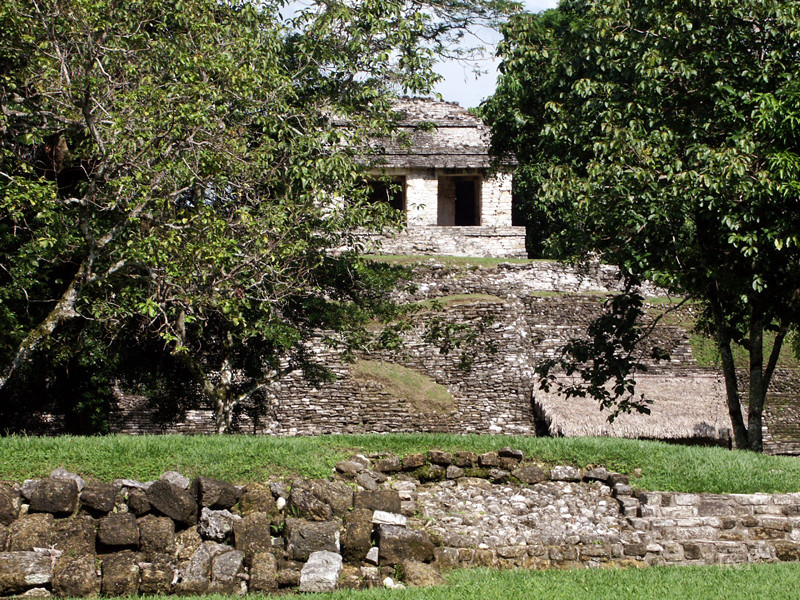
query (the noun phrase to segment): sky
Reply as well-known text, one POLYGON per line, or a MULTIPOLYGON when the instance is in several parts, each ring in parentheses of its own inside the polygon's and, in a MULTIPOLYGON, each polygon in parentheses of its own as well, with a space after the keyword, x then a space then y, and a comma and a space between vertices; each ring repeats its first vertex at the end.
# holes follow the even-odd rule
MULTIPOLYGON (((457 102, 467 108, 476 106, 494 92, 499 61, 493 58, 487 58, 478 66, 485 73, 476 78, 471 68, 452 61, 440 63, 436 70, 444 79, 438 84, 435 91, 442 95, 443 99, 447 101, 457 102)), ((497 42, 501 39, 499 33, 485 29, 475 41, 487 45, 487 56, 494 56, 497 42)), ((557 4, 557 0, 524 0, 525 9, 531 12, 537 12, 550 8, 554 8, 557 4)))

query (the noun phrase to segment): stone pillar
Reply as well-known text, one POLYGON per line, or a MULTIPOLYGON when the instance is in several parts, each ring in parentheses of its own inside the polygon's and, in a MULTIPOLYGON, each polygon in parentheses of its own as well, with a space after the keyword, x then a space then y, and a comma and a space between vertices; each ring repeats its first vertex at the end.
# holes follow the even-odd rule
POLYGON ((433 170, 422 172, 412 173, 407 176, 406 185, 407 222, 410 227, 417 226, 433 226, 437 225, 438 205, 438 181, 433 170))
POLYGON ((512 225, 512 175, 508 172, 500 172, 483 180, 482 189, 481 225, 493 227, 508 227, 512 225))

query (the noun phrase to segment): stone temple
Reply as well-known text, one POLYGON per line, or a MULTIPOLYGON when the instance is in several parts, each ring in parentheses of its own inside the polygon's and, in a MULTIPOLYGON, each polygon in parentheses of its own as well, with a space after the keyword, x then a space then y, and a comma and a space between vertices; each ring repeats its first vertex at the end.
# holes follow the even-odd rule
POLYGON ((403 141, 384 141, 376 175, 382 176, 371 185, 373 200, 387 201, 395 208, 405 212, 407 228, 401 233, 393 236, 380 236, 381 252, 387 254, 430 254, 481 257, 525 258, 525 228, 512 225, 512 163, 493 168, 488 153, 490 130, 479 118, 457 104, 421 98, 408 98, 398 101, 397 110, 402 116, 399 129, 408 139, 403 141))

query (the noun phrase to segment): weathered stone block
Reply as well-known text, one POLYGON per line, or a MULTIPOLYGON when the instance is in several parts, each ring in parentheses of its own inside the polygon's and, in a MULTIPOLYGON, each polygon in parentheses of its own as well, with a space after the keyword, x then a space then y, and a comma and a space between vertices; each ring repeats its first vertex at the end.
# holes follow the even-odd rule
POLYGON ((32 551, 36 548, 45 548, 50 546, 52 542, 52 529, 54 521, 53 515, 49 513, 31 514, 24 515, 12 523, 9 529, 9 536, 8 549, 11 551, 32 551))
POLYGON ((588 544, 580 548, 580 554, 582 557, 597 558, 608 558, 611 554, 611 549, 608 543, 598 543, 594 544, 588 544))
POLYGON ((619 484, 625 485, 629 485, 629 480, 628 476, 619 473, 611 472, 608 476, 606 483, 612 488, 619 484))
POLYGON ((208 589, 209 593, 225 594, 227 595, 243 593, 243 581, 239 575, 243 573, 244 565, 244 553, 231 549, 227 552, 223 551, 212 559, 211 572, 211 583, 208 589))
POLYGON ((257 483, 249 483, 245 488, 239 502, 240 511, 243 516, 252 512, 260 512, 269 514, 273 514, 277 513, 277 505, 269 485, 257 483))
POLYGON ((94 520, 87 515, 79 515, 74 517, 54 521, 51 532, 52 542, 55 548, 68 555, 95 554, 95 544, 96 534, 94 520))
POLYGON ((286 522, 286 529, 285 534, 288 557, 293 560, 304 561, 313 553, 319 551, 326 551, 339 553, 340 545, 339 520, 327 521, 307 521, 302 519, 288 518, 286 522))
POLYGON ((0 552, 4 552, 7 547, 9 536, 9 529, 7 526, 0 524, 0 552))
POLYGON ((434 547, 427 535, 423 532, 411 530, 399 526, 388 525, 378 527, 378 545, 381 565, 392 565, 399 564, 404 561, 411 560, 422 562, 430 562, 434 557, 434 547))
POLYGON ((422 483, 445 480, 446 475, 446 470, 443 466, 435 464, 427 464, 411 472, 411 475, 422 483))
POLYGON ((266 513, 260 512, 251 512, 244 516, 241 521, 234 522, 234 532, 235 548, 245 554, 247 559, 260 552, 270 551, 272 547, 270 531, 270 518, 266 513))
POLYGON ((434 549, 435 563, 444 569, 452 569, 459 566, 459 553, 457 548, 443 547, 437 547, 434 549))
POLYGON ((331 519, 334 513, 333 509, 329 504, 318 497, 313 491, 309 483, 298 479, 293 482, 288 504, 290 513, 306 519, 318 521, 326 521, 331 519))
POLYGON ((13 485, 0 482, 0 524, 5 525, 9 525, 18 518, 21 501, 21 494, 13 485))
POLYGON ((301 592, 330 592, 336 589, 338 580, 342 569, 342 557, 334 552, 324 551, 318 551, 311 554, 301 571, 299 590, 301 592))
POLYGON ((180 562, 188 561, 197 549, 202 545, 203 541, 198 532, 196 527, 191 527, 184 530, 177 532, 174 537, 174 547, 173 554, 180 562))
POLYGON ((437 565, 424 563, 416 561, 410 560, 402 563, 403 580, 408 586, 415 587, 428 587, 446 585, 447 581, 443 578, 437 565))
POLYGON ((705 562, 711 563, 713 562, 715 553, 713 544, 711 543, 687 542, 683 544, 683 553, 686 560, 701 560, 705 562))
POLYGON ((446 468, 446 475, 445 473, 447 479, 457 479, 464 476, 465 472, 463 468, 451 465, 446 468))
POLYGON ((341 545, 342 554, 345 561, 354 564, 359 564, 363 561, 371 547, 371 542, 373 527, 372 519, 373 515, 373 511, 362 508, 356 508, 344 517, 344 534, 342 538, 341 545))
POLYGON ((458 451, 453 454, 453 464, 458 467, 463 468, 467 468, 472 467, 476 465, 478 461, 478 457, 476 453, 467 451, 458 451))
POLYGON ((9 595, 21 593, 29 589, 39 586, 49 585, 53 577, 53 567, 51 557, 48 553, 38 552, 21 551, 19 552, 0 552, 0 595, 9 595))
POLYGON ((404 467, 398 457, 394 455, 387 455, 387 456, 375 462, 374 470, 384 473, 393 473, 398 472, 404 467))
POLYGON ((71 480, 75 482, 79 493, 83 490, 86 484, 84 480, 80 476, 61 467, 59 467, 52 470, 49 476, 50 478, 58 480, 71 480))
POLYGON ((513 449, 509 447, 502 447, 498 452, 498 456, 501 458, 510 458, 517 461, 521 461, 524 457, 524 451, 517 449, 513 449))
POLYGON ((148 499, 147 494, 144 490, 136 488, 128 490, 125 494, 126 503, 132 513, 138 517, 142 516, 151 511, 151 505, 148 499))
POLYGON ((63 555, 56 563, 54 570, 52 583, 53 591, 57 596, 73 598, 77 597, 96 596, 100 593, 101 580, 94 555, 81 555, 75 556, 63 555))
POLYGON ((380 487, 376 479, 371 472, 361 472, 356 477, 356 483, 365 489, 369 491, 377 491, 380 487))
POLYGON ((800 544, 786 541, 776 541, 774 545, 776 558, 781 561, 800 561, 800 544))
POLYGON ((182 489, 188 490, 191 484, 191 480, 187 477, 176 471, 167 471, 160 476, 160 479, 178 487, 182 489))
POLYGON ((570 466, 557 466, 550 470, 550 479, 554 481, 567 481, 576 482, 582 480, 583 474, 581 470, 570 466))
POLYGON ((589 481, 598 481, 602 483, 606 483, 608 479, 609 475, 608 471, 604 468, 600 467, 596 467, 588 471, 584 474, 584 480, 589 481))
POLYGON ((624 545, 624 555, 629 556, 640 557, 644 557, 647 553, 646 544, 642 543, 632 543, 624 545))
POLYGON ((202 476, 198 476, 192 483, 192 489, 196 497, 200 507, 205 507, 216 510, 226 510, 232 508, 240 499, 241 493, 237 487, 230 483, 202 476))
POLYGON ((511 474, 523 483, 528 484, 534 484, 549 480, 547 473, 539 467, 535 465, 528 465, 515 469, 511 474))
POLYGON ((401 500, 398 492, 394 490, 385 489, 376 491, 360 491, 355 493, 353 502, 354 508, 360 508, 367 509, 372 511, 379 510, 386 512, 399 513, 401 509, 401 500))
POLYGON ((150 554, 146 560, 138 563, 140 570, 140 578, 139 593, 143 595, 162 595, 170 593, 172 589, 172 583, 175 577, 177 566, 177 562, 175 558, 167 554, 150 554))
POLYGON ((139 580, 139 567, 134 553, 128 550, 119 553, 103 555, 102 560, 102 571, 101 590, 104 595, 111 596, 132 596, 138 594, 139 580))
POLYGON ((426 463, 426 458, 424 454, 420 454, 410 454, 403 457, 402 462, 402 467, 404 471, 409 471, 423 467, 426 463))
POLYGON ((175 525, 171 518, 163 517, 157 517, 153 515, 146 515, 138 520, 137 524, 139 532, 139 548, 145 555, 150 556, 162 554, 171 554, 174 550, 174 543, 175 525))
POLYGON ((98 543, 105 547, 137 547, 139 543, 139 530, 136 518, 132 513, 114 513, 102 518, 98 521, 97 538, 98 543))
POLYGON ((213 542, 204 542, 195 551, 187 563, 181 565, 181 575, 177 585, 177 589, 179 593, 187 595, 192 594, 202 594, 207 591, 211 583, 211 571, 212 561, 214 557, 229 548, 213 542))
POLYGON ((74 480, 58 480, 49 478, 37 480, 30 491, 30 512, 40 512, 53 514, 59 516, 66 516, 76 511, 78 502, 78 486, 74 480))
POLYGON ((309 484, 311 492, 318 498, 330 506, 334 516, 343 517, 347 512, 353 508, 353 503, 354 493, 351 487, 341 482, 324 480, 311 480, 309 484))
POLYGON ((493 483, 498 484, 507 483, 510 478, 510 473, 504 469, 494 468, 489 470, 489 478, 493 483))
POLYGON ((280 588, 292 587, 294 588, 298 587, 300 583, 301 571, 302 565, 294 563, 297 566, 288 566, 283 568, 279 568, 276 574, 276 582, 280 588))
POLYGON ((80 502, 82 507, 94 513, 109 513, 114 509, 117 492, 117 488, 111 484, 102 482, 91 481, 85 487, 80 495, 80 502))
POLYGON ((259 592, 271 593, 277 590, 278 584, 276 579, 277 573, 277 560, 273 553, 266 552, 260 552, 253 555, 251 559, 249 589, 250 593, 259 592))
POLYGON ((428 459, 432 464, 436 464, 445 467, 449 466, 452 462, 453 458, 451 453, 439 450, 430 450, 428 453, 428 459))
POLYGON ((343 460, 345 461, 339 461, 335 466, 336 471, 340 474, 346 477, 353 478, 366 469, 361 463, 354 461, 343 460))
POLYGON ((189 526, 196 525, 198 517, 198 508, 196 500, 192 493, 179 487, 162 480, 157 480, 147 490, 147 499, 152 507, 162 514, 171 518, 177 522, 189 526))
POLYGON ((234 524, 241 520, 241 516, 232 514, 229 510, 214 510, 204 507, 201 512, 198 530, 200 534, 203 538, 218 542, 223 542, 233 535, 234 524))
POLYGON ((480 467, 487 468, 499 467, 500 463, 498 454, 495 452, 488 452, 480 455, 479 458, 478 463, 480 467))

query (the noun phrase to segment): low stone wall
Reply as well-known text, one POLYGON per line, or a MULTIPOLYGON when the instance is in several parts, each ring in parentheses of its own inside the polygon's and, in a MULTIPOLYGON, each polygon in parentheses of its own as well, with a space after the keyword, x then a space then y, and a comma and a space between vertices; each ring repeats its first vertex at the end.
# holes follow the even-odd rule
POLYGON ((381 254, 418 255, 437 255, 471 257, 527 258, 524 227, 465 226, 417 226, 411 225, 401 233, 383 236, 365 234, 363 238, 378 242, 381 254))
POLYGON ((543 568, 614 565, 629 566, 797 561, 800 557, 800 494, 741 494, 727 495, 633 492, 626 476, 600 468, 584 471, 566 465, 548 469, 524 458, 522 451, 507 448, 484 454, 434 451, 400 457, 390 455, 356 456, 337 464, 335 480, 251 483, 241 486, 200 476, 192 481, 173 471, 147 483, 124 479, 108 483, 85 481, 58 468, 49 478, 0 484, 0 596, 79 597, 96 595, 179 594, 274 592, 279 590, 330 591, 339 588, 445 584, 439 569, 460 566, 543 568), (402 572, 403 584, 394 580, 402 572))

